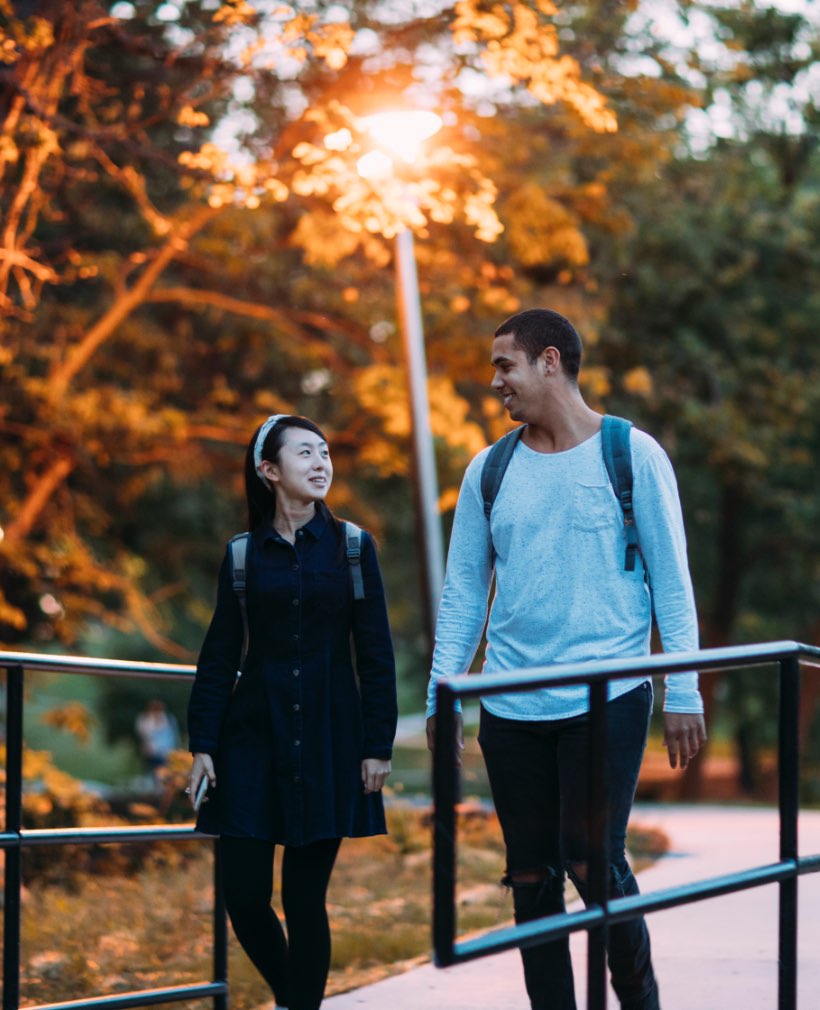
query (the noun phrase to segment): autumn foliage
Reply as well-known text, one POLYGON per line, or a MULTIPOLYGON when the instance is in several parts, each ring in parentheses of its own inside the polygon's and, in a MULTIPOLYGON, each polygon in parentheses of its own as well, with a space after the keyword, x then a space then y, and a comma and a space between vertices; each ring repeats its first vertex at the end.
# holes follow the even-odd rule
POLYGON ((392 238, 402 226, 414 229, 426 329, 431 405, 445 523, 468 459, 508 427, 501 406, 488 392, 487 339, 502 318, 522 307, 549 304, 573 318, 585 341, 584 393, 595 407, 628 414, 662 440, 679 468, 706 644, 757 637, 816 637, 817 508, 811 466, 818 445, 816 304, 811 295, 817 248, 816 107, 803 84, 818 44, 802 15, 681 3, 679 36, 635 4, 461 1, 416 18, 373 3, 298 5, 195 0, 180 4, 0 0, 0 225, 0 304, 4 317, 0 427, 0 636, 7 645, 90 647, 145 657, 193 657, 208 616, 221 544, 242 525, 239 461, 250 430, 268 413, 290 411, 315 416, 330 433, 336 468, 332 505, 379 533, 402 669, 423 680, 405 368, 395 319, 392 238), (363 177, 358 161, 374 147, 365 120, 380 109, 434 107, 443 125, 414 162, 397 161, 383 178, 363 177), (732 113, 733 131, 694 140, 690 123, 706 124, 716 102, 732 113), (707 18, 730 56, 712 59, 690 32, 707 18), (772 124, 766 101, 785 101, 791 117, 785 133, 772 124))

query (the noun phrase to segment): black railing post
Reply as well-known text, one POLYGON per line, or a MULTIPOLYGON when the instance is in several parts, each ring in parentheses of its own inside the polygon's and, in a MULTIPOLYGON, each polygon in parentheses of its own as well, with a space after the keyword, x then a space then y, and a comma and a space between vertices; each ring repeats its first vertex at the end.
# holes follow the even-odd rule
POLYGON ((590 928, 588 932, 587 992, 587 1010, 606 1010, 607 1001, 606 951, 608 925, 606 918, 608 899, 609 865, 609 790, 607 756, 607 707, 608 685, 606 679, 590 684, 590 697, 588 771, 588 800, 589 846, 587 870, 587 906, 598 906, 604 910, 605 916, 601 925, 590 928))
POLYGON ((7 667, 6 754, 6 788, 5 833, 18 835, 16 843, 5 850, 4 888, 3 989, 3 1010, 18 1010, 20 994, 20 907, 22 875, 22 850, 20 842, 22 823, 23 696, 24 667, 18 666, 7 667))
POLYGON ((213 980, 217 983, 223 983, 226 988, 226 992, 215 995, 213 999, 214 1010, 228 1010, 228 940, 226 911, 222 881, 222 854, 221 845, 218 839, 214 842, 214 863, 213 950, 213 980))
POLYGON ((455 698, 445 685, 439 684, 437 688, 437 706, 433 763, 434 795, 437 799, 433 812, 434 826, 433 890, 434 894, 433 925, 433 941, 437 964, 442 967, 454 963, 455 920, 457 763, 455 698))
MULTIPOLYGON (((780 861, 798 861, 799 762, 799 741, 798 737, 800 669, 798 656, 788 656, 780 660, 779 763, 780 861)), ((778 1010, 796 1010, 797 948, 797 920, 798 882, 796 872, 779 883, 778 994, 778 1010)))

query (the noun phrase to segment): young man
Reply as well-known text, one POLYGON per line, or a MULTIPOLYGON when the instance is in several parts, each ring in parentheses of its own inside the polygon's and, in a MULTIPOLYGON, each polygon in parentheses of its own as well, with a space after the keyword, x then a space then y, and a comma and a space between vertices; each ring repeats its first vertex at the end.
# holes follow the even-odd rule
MULTIPOLYGON (((640 552, 633 571, 625 570, 626 534, 621 507, 611 487, 602 455, 601 416, 586 405, 578 387, 581 341, 571 322, 551 310, 529 310, 510 317, 497 329, 492 349, 493 388, 502 398, 511 418, 527 425, 512 456, 487 521, 480 486, 486 449, 467 468, 457 506, 440 609, 428 699, 428 744, 433 746, 436 678, 468 671, 483 633, 493 570, 497 581, 487 631, 485 671, 495 673, 538 666, 649 654, 653 607, 665 652, 692 651, 698 648, 696 615, 675 476, 666 454, 648 434, 631 429, 634 514, 640 552)), ((580 685, 490 697, 482 701, 479 738, 508 855, 504 882, 512 888, 517 923, 564 911, 563 884, 565 871, 584 896, 587 858, 586 804, 588 689, 580 685)), ((652 680, 640 677, 610 682, 608 707, 608 766, 610 770, 610 893, 615 897, 639 891, 625 857, 625 836, 652 709, 652 680)), ((660 1005, 645 921, 641 918, 609 927, 608 956, 613 985, 623 1010, 658 1010, 660 1005)), ((706 741, 696 672, 667 677, 664 708, 665 740, 671 765, 684 768, 706 741)), ((576 1010, 568 939, 522 950, 526 986, 533 1010, 576 1010)))

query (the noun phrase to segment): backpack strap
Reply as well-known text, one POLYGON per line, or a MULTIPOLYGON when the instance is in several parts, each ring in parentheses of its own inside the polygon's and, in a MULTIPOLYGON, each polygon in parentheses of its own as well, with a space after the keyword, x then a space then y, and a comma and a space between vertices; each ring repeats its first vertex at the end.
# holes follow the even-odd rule
POLYGON ((344 521, 343 523, 347 557, 350 570, 354 599, 360 600, 365 598, 365 592, 361 564, 361 544, 362 530, 352 522, 344 521))
POLYGON ((624 571, 633 571, 635 567, 635 559, 639 549, 632 502, 633 482, 630 436, 632 423, 625 419, 610 415, 604 415, 602 422, 602 453, 611 485, 622 509, 627 542, 624 567, 624 571))
MULTIPOLYGON (((491 448, 485 460, 482 470, 480 482, 484 513, 489 524, 492 508, 515 448, 526 426, 521 425, 498 440, 491 448)), ((494 564, 495 554, 494 548, 491 544, 490 559, 494 564)))
POLYGON ((232 538, 229 544, 231 558, 232 578, 233 589, 237 596, 241 613, 243 629, 243 642, 240 662, 237 675, 241 676, 247 655, 249 643, 249 631, 246 588, 247 581, 246 572, 246 563, 248 542, 250 534, 246 532, 232 538))
POLYGON ((521 425, 498 440, 492 447, 486 458, 482 469, 480 485, 485 516, 489 520, 492 508, 513 453, 526 425, 521 425))

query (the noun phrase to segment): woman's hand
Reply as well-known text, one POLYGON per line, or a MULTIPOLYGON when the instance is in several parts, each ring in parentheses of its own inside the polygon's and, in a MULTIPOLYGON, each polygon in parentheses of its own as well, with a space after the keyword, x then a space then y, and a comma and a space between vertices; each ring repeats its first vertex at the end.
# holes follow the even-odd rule
POLYGON ((216 779, 212 756, 206 753, 197 753, 193 755, 193 760, 187 793, 188 791, 191 804, 193 806, 195 796, 200 782, 204 775, 208 777, 211 787, 216 786, 216 779))
POLYGON ((361 770, 363 786, 366 794, 380 791, 384 785, 387 778, 392 770, 392 765, 390 760, 385 760, 372 758, 362 760, 361 770))

